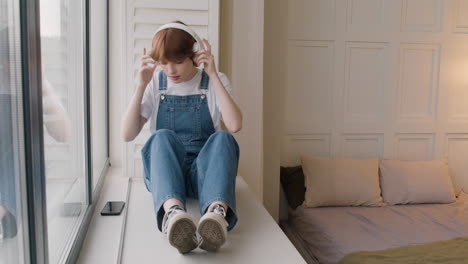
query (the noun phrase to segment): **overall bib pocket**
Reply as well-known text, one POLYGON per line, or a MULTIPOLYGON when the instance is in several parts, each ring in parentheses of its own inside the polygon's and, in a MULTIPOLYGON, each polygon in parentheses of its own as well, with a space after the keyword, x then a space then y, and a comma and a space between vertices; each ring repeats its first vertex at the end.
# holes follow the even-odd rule
POLYGON ((200 120, 201 118, 199 105, 194 107, 167 107, 165 115, 166 115, 166 121, 167 127, 171 130, 173 130, 182 141, 189 141, 201 137, 201 129, 200 120))

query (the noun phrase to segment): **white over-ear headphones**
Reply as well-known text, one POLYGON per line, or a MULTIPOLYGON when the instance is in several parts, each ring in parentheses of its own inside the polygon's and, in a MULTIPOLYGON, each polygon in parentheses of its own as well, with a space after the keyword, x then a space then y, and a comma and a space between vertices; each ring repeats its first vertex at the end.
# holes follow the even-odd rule
POLYGON ((190 34, 196 41, 194 45, 193 50, 195 52, 201 50, 205 50, 205 46, 203 42, 200 37, 196 34, 196 32, 187 26, 183 25, 185 24, 177 23, 169 23, 161 26, 155 33, 155 36, 159 31, 170 28, 174 28, 182 30, 190 34))

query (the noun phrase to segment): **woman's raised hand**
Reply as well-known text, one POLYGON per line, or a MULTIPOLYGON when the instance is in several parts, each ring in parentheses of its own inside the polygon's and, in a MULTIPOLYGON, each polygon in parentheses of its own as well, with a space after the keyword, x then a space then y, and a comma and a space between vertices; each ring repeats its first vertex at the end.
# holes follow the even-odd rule
POLYGON ((150 56, 146 54, 146 48, 143 48, 143 54, 141 58, 140 67, 138 74, 138 87, 142 87, 144 90, 148 84, 151 80, 153 76, 155 70, 159 64, 157 61, 153 60, 150 56))
POLYGON ((207 40, 203 38, 203 41, 206 47, 206 50, 201 50, 196 52, 195 55, 195 62, 197 66, 200 66, 202 62, 203 64, 204 62, 204 69, 206 73, 210 76, 213 76, 213 74, 216 74, 216 68, 215 64, 214 57, 211 52, 211 46, 207 40))

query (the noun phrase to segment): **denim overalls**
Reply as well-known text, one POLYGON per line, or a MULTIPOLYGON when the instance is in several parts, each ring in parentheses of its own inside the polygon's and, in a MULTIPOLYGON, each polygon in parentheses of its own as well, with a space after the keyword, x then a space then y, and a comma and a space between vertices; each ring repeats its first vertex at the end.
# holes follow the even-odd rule
POLYGON ((200 85, 201 94, 185 96, 166 95, 167 85, 167 77, 164 71, 159 71, 159 89, 161 93, 157 115, 156 132, 151 135, 141 151, 144 169, 144 179, 146 187, 152 194, 158 229, 162 231, 162 220, 165 212, 162 206, 165 201, 170 198, 176 198, 186 205, 186 196, 192 198, 199 199, 200 212, 202 216, 212 202, 221 201, 229 206, 227 213, 228 231, 232 230, 237 221, 235 194, 235 183, 237 172, 239 156, 239 148, 237 142, 231 134, 225 131, 216 132, 210 114, 205 93, 208 89, 209 77, 203 70, 200 85))

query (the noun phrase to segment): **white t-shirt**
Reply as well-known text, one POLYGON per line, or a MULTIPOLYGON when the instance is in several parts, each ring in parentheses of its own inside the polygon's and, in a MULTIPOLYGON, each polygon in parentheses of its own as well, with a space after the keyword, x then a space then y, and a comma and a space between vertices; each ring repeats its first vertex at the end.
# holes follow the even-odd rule
MULTIPOLYGON (((154 73, 152 80, 149 83, 145 90, 141 105, 141 116, 150 121, 150 132, 152 133, 156 132, 157 117, 161 92, 168 95, 184 96, 198 94, 206 94, 209 109, 215 130, 218 131, 221 129, 220 124, 220 120, 222 120, 219 103, 216 99, 215 89, 211 80, 210 80, 207 92, 200 90, 200 84, 202 72, 202 69, 198 68, 198 71, 194 77, 188 81, 180 83, 173 83, 170 78, 167 78, 167 90, 163 91, 159 91, 159 71, 154 73)), ((220 79, 227 91, 229 95, 233 98, 232 88, 226 75, 220 72, 218 72, 220 79)))

